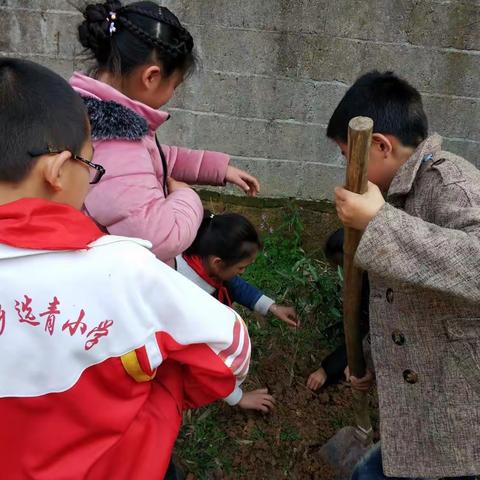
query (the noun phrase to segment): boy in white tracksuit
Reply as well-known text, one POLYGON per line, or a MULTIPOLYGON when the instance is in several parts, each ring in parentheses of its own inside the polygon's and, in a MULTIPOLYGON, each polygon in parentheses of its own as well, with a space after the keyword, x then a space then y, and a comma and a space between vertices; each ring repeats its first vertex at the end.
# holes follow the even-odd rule
POLYGON ((167 469, 184 409, 206 404, 231 394, 246 374, 250 357, 250 340, 240 317, 154 257, 145 241, 105 235, 80 210, 90 182, 98 182, 105 171, 90 162, 92 147, 83 103, 63 79, 38 64, 6 58, 0 60, 0 123, 4 126, 0 148, 0 347, 0 396, 2 476, 11 480, 33 478, 37 480, 66 479, 162 479, 167 469))

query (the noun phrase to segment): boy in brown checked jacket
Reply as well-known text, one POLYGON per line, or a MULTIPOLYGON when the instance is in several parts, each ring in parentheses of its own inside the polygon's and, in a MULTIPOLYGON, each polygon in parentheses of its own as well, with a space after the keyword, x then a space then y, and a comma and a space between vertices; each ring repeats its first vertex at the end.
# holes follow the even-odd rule
MULTIPOLYGON (((443 150, 440 135, 427 136, 428 125, 420 94, 406 82, 391 73, 371 72, 359 78, 342 99, 329 122, 327 136, 337 143, 343 154, 347 156, 347 131, 349 119, 358 116, 369 116, 375 122, 370 154, 368 191, 361 196, 339 187, 335 191, 337 212, 344 225, 364 231, 356 256, 356 264, 368 272, 370 283, 370 312, 371 348, 379 395, 381 434, 381 442, 357 466, 352 479, 468 477, 480 474, 480 172, 464 159, 443 150)), ((372 377, 370 372, 362 379, 351 379, 355 387, 364 388, 372 377)))

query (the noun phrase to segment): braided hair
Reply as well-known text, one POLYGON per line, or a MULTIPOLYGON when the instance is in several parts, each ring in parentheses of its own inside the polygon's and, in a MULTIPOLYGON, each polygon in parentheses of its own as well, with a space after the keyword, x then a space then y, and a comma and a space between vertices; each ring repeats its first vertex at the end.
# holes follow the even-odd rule
POLYGON ((153 61, 162 65, 163 72, 167 77, 176 71, 180 71, 184 74, 189 74, 195 65, 195 57, 193 53, 194 42, 192 36, 181 24, 177 17, 168 9, 159 5, 152 1, 140 1, 123 7, 119 0, 108 0, 104 3, 88 4, 83 12, 84 20, 78 27, 80 43, 87 49, 91 51, 97 62, 97 69, 123 75, 127 75, 135 68, 153 61))

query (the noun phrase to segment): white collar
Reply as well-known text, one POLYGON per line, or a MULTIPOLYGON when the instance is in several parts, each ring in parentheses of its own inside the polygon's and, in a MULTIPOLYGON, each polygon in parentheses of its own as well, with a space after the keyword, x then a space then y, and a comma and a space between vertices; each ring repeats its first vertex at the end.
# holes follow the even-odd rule
POLYGON ((191 281, 199 287, 206 292, 211 295, 216 291, 216 288, 211 285, 198 275, 195 271, 185 260, 181 254, 176 257, 176 270, 185 277, 191 281))

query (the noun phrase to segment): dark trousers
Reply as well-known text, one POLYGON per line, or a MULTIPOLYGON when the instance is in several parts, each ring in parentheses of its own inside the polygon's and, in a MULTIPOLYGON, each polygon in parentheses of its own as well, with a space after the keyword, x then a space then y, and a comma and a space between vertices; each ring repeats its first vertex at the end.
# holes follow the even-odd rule
POLYGON ((177 472, 174 464, 172 460, 169 465, 168 469, 164 478, 164 480, 176 480, 178 479, 177 474, 177 472))
MULTIPOLYGON (((383 471, 380 443, 377 443, 356 466, 352 476, 352 480, 423 480, 419 478, 402 479, 397 477, 387 477, 383 471)), ((458 480, 475 480, 476 476, 465 476, 463 477, 454 477, 458 480)))

